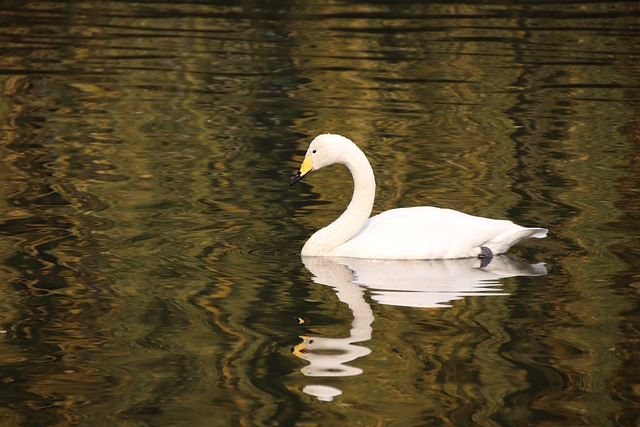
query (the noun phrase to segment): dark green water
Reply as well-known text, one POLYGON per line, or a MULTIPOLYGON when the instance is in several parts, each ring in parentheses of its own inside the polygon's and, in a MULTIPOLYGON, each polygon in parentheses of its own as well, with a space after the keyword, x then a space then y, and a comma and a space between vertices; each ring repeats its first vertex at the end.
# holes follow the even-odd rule
POLYGON ((0 426, 636 426, 640 421, 640 10, 635 2, 293 2, 13 1, 0 4, 0 426), (307 237, 341 213, 352 195, 349 175, 340 166, 323 170, 290 190, 287 185, 312 137, 323 132, 344 133, 367 151, 379 183, 375 212, 400 206, 435 205, 551 229, 547 239, 523 243, 482 271, 469 261, 394 263, 301 260, 299 252, 307 237))

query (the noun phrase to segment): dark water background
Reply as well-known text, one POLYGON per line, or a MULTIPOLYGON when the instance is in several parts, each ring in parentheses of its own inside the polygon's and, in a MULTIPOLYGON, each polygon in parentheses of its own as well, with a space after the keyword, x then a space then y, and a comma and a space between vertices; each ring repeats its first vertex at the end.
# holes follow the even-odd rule
POLYGON ((0 3, 0 426, 338 426, 637 426, 640 422, 640 10, 635 1, 580 2, 182 1, 52 1, 7 0, 0 3), (376 212, 399 206, 431 204, 551 229, 548 239, 528 242, 511 251, 511 272, 498 271, 492 276, 463 263, 408 265, 304 264, 298 253, 308 235, 338 215, 351 198, 349 175, 339 167, 325 170, 289 191, 288 182, 313 135, 326 132, 346 134, 368 153, 379 182, 376 212))

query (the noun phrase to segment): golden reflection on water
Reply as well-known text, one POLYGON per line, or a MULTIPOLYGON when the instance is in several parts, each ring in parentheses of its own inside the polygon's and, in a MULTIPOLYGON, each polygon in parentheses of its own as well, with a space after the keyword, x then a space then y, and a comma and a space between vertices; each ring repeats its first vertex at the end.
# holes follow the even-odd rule
POLYGON ((364 425, 604 425, 637 423, 638 227, 638 83, 632 62, 638 29, 627 3, 483 5, 461 4, 301 4, 279 8, 257 4, 60 3, 53 1, 6 3, 0 13, 7 50, 1 55, 0 152, 1 287, 0 322, 1 412, 5 425, 342 425, 347 420, 364 425), (546 262, 549 275, 499 278, 490 288, 447 301, 448 308, 420 308, 388 302, 399 294, 343 281, 360 299, 350 301, 332 287, 313 282, 298 255, 305 238, 341 212, 351 196, 346 171, 330 171, 295 190, 287 190, 288 178, 312 136, 327 131, 347 134, 369 154, 379 183, 376 211, 417 204, 432 204, 551 228, 550 238, 518 247, 512 254, 528 263, 546 262), (308 377, 313 337, 340 340, 357 356, 341 365, 357 375, 308 377))

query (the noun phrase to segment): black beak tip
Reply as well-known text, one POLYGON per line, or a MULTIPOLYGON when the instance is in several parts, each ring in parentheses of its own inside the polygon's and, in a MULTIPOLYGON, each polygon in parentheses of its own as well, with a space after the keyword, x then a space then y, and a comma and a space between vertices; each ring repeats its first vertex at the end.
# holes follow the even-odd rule
POLYGON ((300 172, 299 172, 291 179, 290 186, 290 187, 297 183, 298 182, 302 179, 300 172))

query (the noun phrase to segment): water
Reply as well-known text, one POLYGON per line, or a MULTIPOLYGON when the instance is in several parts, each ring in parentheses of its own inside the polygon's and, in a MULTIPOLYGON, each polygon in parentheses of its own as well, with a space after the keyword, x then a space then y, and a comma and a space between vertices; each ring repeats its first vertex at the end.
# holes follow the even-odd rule
POLYGON ((638 345, 640 256, 639 252, 638 9, 634 2, 497 3, 349 2, 117 2, 7 1, 0 6, 2 53, 0 57, 1 292, 0 327, 0 418, 6 426, 310 425, 458 426, 637 425, 640 421, 640 382, 638 345), (481 271, 473 260, 390 264, 339 260, 301 260, 299 251, 308 236, 340 213, 350 199, 349 175, 339 167, 321 171, 290 190, 287 185, 313 135, 328 131, 348 135, 368 153, 379 183, 375 212, 401 206, 432 204, 551 229, 548 239, 526 242, 481 271))

